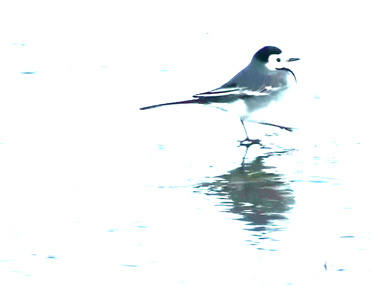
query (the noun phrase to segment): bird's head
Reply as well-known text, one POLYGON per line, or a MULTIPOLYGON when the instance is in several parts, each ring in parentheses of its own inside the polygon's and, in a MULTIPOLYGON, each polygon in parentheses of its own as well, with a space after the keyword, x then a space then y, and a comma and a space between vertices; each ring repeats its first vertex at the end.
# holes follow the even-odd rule
POLYGON ((266 46, 261 49, 255 53, 252 60, 253 62, 258 63, 263 65, 270 70, 274 70, 287 69, 287 63, 299 60, 299 58, 293 58, 285 57, 280 49, 276 47, 272 46, 266 46))

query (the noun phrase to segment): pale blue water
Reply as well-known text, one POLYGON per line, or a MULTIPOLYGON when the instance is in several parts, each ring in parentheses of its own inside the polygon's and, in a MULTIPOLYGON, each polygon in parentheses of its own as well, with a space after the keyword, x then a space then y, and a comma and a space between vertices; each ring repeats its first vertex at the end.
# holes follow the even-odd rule
POLYGON ((99 3, 67 2, 61 7, 37 1, 18 3, 7 1, 7 13, 1 18, 8 30, 1 38, 0 131, 0 210, 1 214, 0 285, 254 285, 369 285, 371 281, 371 232, 368 209, 369 193, 369 147, 367 101, 362 100, 367 94, 368 56, 363 57, 365 38, 369 25, 366 10, 359 6, 312 4, 307 7, 291 2, 284 3, 268 2, 254 6, 237 1, 226 4, 190 2, 182 8, 174 3, 163 2, 122 5, 113 1, 99 3), (255 51, 266 44, 277 45, 293 57, 302 57, 295 70, 298 81, 292 99, 272 117, 298 129, 291 133, 264 126, 248 125, 251 136, 262 139, 262 144, 247 148, 238 144, 244 133, 238 119, 219 110, 198 106, 177 106, 139 112, 140 106, 189 98, 192 94, 218 87, 246 65, 255 51))

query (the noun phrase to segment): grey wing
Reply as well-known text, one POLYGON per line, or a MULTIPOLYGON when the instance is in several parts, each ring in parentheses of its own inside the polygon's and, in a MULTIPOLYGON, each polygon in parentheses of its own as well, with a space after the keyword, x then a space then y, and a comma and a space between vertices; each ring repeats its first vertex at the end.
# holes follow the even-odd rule
POLYGON ((210 91, 194 95, 195 98, 204 98, 206 103, 219 102, 230 102, 238 99, 253 98, 272 95, 278 91, 286 88, 286 72, 282 71, 264 72, 259 72, 255 69, 252 69, 248 66, 240 72, 229 81, 220 87, 210 91))
POLYGON ((265 87, 267 79, 267 74, 259 72, 255 70, 249 66, 242 70, 237 74, 229 81, 220 87, 221 88, 230 88, 237 87, 247 89, 251 91, 260 91, 265 87))
POLYGON ((234 87, 222 87, 206 92, 197 94, 192 97, 198 98, 202 98, 205 102, 206 103, 225 103, 232 102, 236 100, 245 98, 250 97, 265 96, 269 94, 268 92, 262 91, 252 91, 246 88, 234 87))
POLYGON ((260 96, 268 94, 264 90, 264 85, 260 83, 263 82, 263 79, 256 81, 257 75, 253 75, 247 67, 241 71, 229 81, 220 87, 216 89, 206 92, 200 93, 193 96, 197 98, 203 97, 223 101, 222 96, 229 100, 233 99, 236 100, 240 98, 260 96))

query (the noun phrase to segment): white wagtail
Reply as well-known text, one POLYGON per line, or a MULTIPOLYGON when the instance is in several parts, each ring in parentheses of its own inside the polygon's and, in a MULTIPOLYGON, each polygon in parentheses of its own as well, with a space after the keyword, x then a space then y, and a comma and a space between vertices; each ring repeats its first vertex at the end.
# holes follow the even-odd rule
MULTIPOLYGON (((292 77, 296 82, 295 74, 289 69, 285 67, 285 63, 299 60, 299 58, 282 58, 282 52, 279 48, 272 46, 266 46, 255 53, 249 65, 242 70, 229 81, 220 87, 210 91, 194 95, 194 99, 182 101, 165 103, 144 107, 139 109, 144 110, 168 105, 187 104, 195 103, 208 105, 216 107, 226 111, 237 112, 246 134, 246 139, 241 141, 242 144, 247 143, 260 143, 259 139, 250 139, 245 128, 244 121, 248 121, 253 113, 266 107, 272 103, 281 99, 288 88, 289 88, 292 77)), ((292 128, 282 126, 265 122, 254 122, 276 127, 290 131, 292 131, 292 128)))

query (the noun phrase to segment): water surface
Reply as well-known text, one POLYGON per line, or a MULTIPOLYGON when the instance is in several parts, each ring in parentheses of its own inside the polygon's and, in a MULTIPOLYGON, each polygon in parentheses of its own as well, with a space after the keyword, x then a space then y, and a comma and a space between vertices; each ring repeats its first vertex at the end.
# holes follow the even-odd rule
POLYGON ((84 285, 88 284, 123 285, 369 285, 371 281, 370 241, 371 233, 368 210, 369 174, 368 106, 365 101, 369 59, 362 56, 369 28, 367 10, 358 6, 313 4, 307 7, 270 1, 255 6, 237 1, 226 5, 190 2, 189 6, 181 7, 168 3, 148 3, 122 8, 114 2, 96 3, 68 3, 58 8, 36 1, 21 4, 9 4, 9 11, 1 18, 11 30, 1 38, 0 160, 1 214, 0 279, 2 285, 84 285), (219 110, 198 106, 171 107, 139 112, 141 106, 190 98, 194 94, 218 87, 247 65, 255 50, 269 44, 278 46, 294 57, 302 57, 295 71, 299 82, 291 100, 271 116, 297 129, 291 133, 265 126, 248 125, 251 136, 262 139, 262 145, 238 146, 244 134, 238 119, 219 110))

